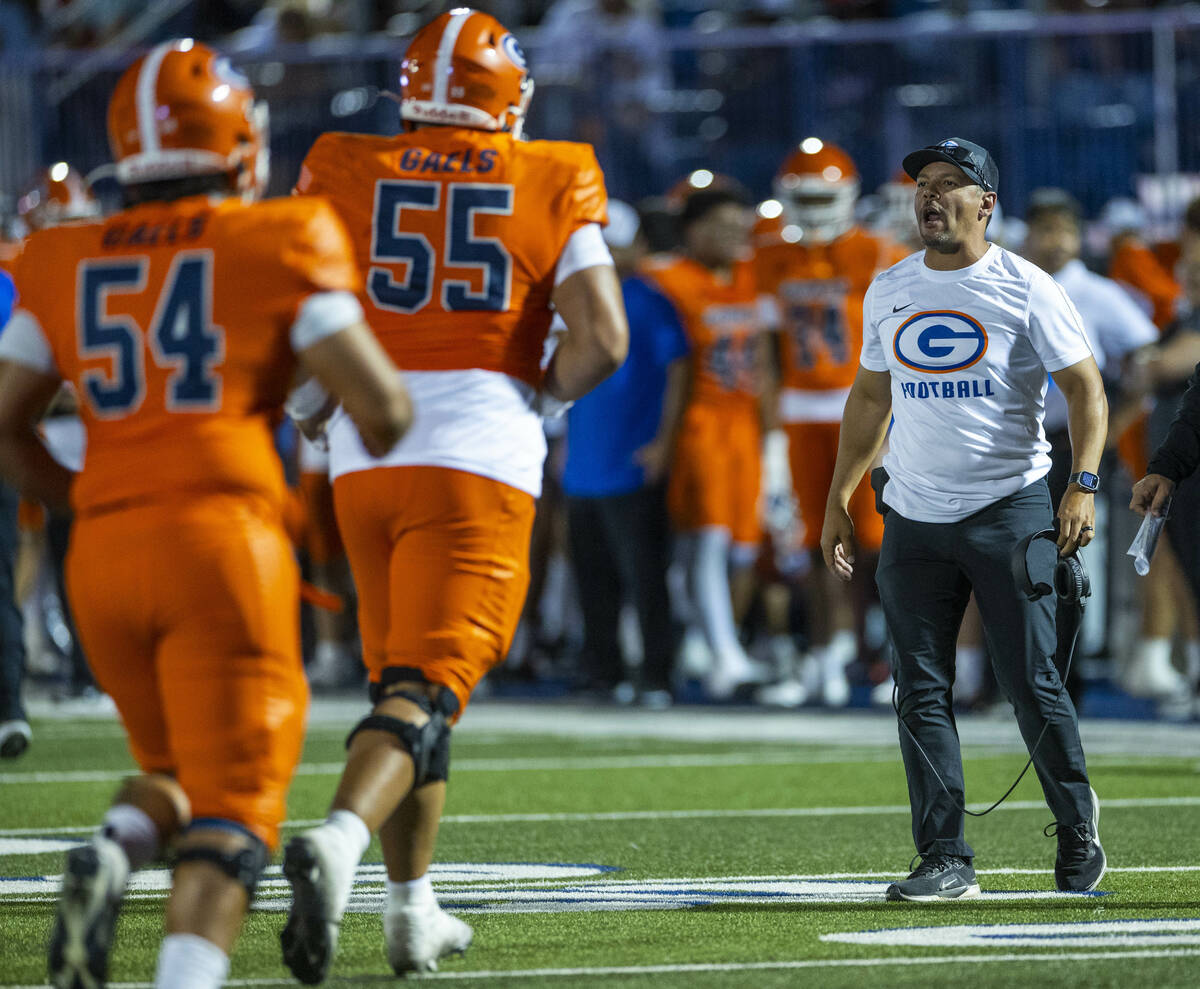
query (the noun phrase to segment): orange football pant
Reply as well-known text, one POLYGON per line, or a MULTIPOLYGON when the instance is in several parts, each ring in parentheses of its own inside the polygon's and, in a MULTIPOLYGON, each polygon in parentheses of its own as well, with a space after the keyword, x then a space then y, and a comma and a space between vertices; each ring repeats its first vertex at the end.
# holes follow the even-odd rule
MULTIPOLYGON (((813 551, 819 547, 827 500, 834 472, 840 429, 838 422, 802 422, 783 425, 788 437, 789 461, 793 486, 801 519, 805 527, 803 545, 813 551)), ((870 553, 879 553, 883 536, 883 520, 875 509, 874 493, 865 475, 850 498, 849 512, 855 528, 855 540, 858 547, 870 553)))
POLYGON ((357 589, 364 661, 372 684, 380 683, 385 669, 412 669, 426 681, 446 686, 457 697, 460 715, 478 681, 505 657, 518 623, 529 581, 529 544, 536 503, 531 495, 498 481, 467 472, 433 466, 398 466, 356 471, 334 479, 335 510, 357 589))
POLYGON ((694 404, 685 412, 671 464, 667 495, 669 512, 676 528, 684 532, 712 526, 724 527, 730 531, 733 543, 757 546, 762 534, 758 511, 758 501, 761 479, 761 431, 755 407, 728 406, 722 407, 694 404))
POLYGON ((127 731, 132 752, 143 772, 173 774, 189 797, 194 818, 221 818, 242 824, 274 850, 285 811, 286 792, 301 754, 308 700, 299 639, 297 567, 277 509, 247 496, 197 494, 178 504, 148 506, 76 518, 67 565, 68 593, 82 642, 99 686, 113 698, 127 731))

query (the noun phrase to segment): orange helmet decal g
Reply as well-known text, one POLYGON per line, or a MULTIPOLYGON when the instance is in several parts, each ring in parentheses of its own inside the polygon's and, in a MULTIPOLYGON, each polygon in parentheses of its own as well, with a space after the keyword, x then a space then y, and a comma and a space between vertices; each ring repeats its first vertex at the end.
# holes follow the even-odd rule
POLYGON ((515 37, 494 17, 471 8, 457 8, 444 13, 420 30, 409 44, 401 69, 401 115, 405 121, 452 125, 492 131, 509 131, 518 138, 534 86, 523 52, 515 37))
POLYGON ((212 174, 234 175, 237 189, 244 193, 260 192, 266 181, 267 149, 265 104, 256 103, 250 83, 230 66, 227 60, 210 47, 184 38, 160 44, 128 68, 117 84, 109 104, 108 127, 118 180, 127 184, 212 174))
POLYGON ((775 179, 775 195, 784 205, 791 225, 796 227, 795 236, 790 238, 805 243, 822 243, 835 239, 850 229, 854 221, 854 210, 860 187, 859 173, 850 156, 837 146, 814 137, 804 139, 784 161, 775 179))

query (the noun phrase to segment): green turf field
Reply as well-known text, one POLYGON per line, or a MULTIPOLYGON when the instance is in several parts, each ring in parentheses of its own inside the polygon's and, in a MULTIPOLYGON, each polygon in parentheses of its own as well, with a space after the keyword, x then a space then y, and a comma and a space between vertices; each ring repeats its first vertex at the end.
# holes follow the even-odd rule
MULTIPOLYGON (((882 986, 1196 986, 1200 978, 1200 727, 1092 722, 1083 728, 1094 784, 1102 799, 1101 836, 1111 864, 1098 897, 1053 894, 1054 841, 1041 835, 1049 818, 1032 772, 1000 811, 967 825, 985 897, 969 903, 925 905, 884 903, 886 881, 905 873, 912 852, 905 786, 891 719, 885 715, 764 714, 703 708, 654 714, 482 702, 470 710, 455 738, 450 797, 433 880, 441 901, 475 926, 475 943, 465 957, 446 960, 435 979, 478 985, 551 987, 882 986)), ((20 761, 0 765, 0 986, 44 985, 44 949, 63 849, 97 822, 120 776, 131 767, 119 728, 113 721, 37 720, 33 748, 20 761)), ((365 855, 330 984, 394 984, 384 960, 379 923, 384 879, 377 844, 365 855)), ((358 705, 318 706, 301 770, 292 789, 287 832, 322 816, 334 785, 346 727, 357 719, 358 705)), ((166 874, 142 873, 126 901, 113 960, 112 985, 148 986, 154 967, 166 874)), ((288 893, 276 870, 266 878, 233 961, 232 985, 289 985, 277 948, 288 893)), ((1023 762, 1014 730, 1006 721, 963 721, 969 799, 988 802, 1004 790, 1023 762)))

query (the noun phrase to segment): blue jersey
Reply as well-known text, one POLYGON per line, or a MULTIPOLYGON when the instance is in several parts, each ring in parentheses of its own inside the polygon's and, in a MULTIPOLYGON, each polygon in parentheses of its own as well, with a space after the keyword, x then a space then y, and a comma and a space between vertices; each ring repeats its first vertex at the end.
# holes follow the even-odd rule
POLYGON ((600 497, 632 492, 646 485, 643 469, 633 459, 634 452, 651 441, 656 434, 661 416, 668 364, 689 352, 686 335, 675 309, 665 297, 637 276, 624 280, 622 290, 630 331, 628 357, 619 370, 574 404, 568 414, 567 457, 562 483, 567 495, 578 497, 600 497))
POLYGON ((7 272, 0 270, 0 332, 8 321, 11 315, 15 300, 16 294, 13 281, 7 272))

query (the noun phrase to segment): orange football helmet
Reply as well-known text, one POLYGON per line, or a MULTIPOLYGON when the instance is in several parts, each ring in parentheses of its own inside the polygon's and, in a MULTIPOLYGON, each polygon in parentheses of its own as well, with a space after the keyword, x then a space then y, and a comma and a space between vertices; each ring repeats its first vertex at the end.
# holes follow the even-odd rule
POLYGON ((65 162, 58 162, 49 168, 42 171, 17 199, 17 213, 30 231, 36 231, 74 220, 95 218, 101 214, 100 202, 92 195, 83 176, 65 162))
POLYGON ((411 41, 400 69, 401 118, 408 122, 452 125, 492 131, 508 131, 518 138, 534 87, 523 52, 515 37, 495 18, 472 8, 451 9, 422 28, 411 41))
POLYGON ((266 185, 268 163, 265 103, 255 101, 254 93, 246 78, 233 70, 226 59, 207 46, 186 38, 160 44, 128 68, 119 81, 110 100, 108 116, 109 141, 116 161, 116 176, 121 183, 134 184, 203 175, 228 174, 234 189, 246 196, 258 195, 266 185))
POLYGON ((848 154, 840 148, 815 137, 808 137, 785 160, 776 177, 774 185, 776 196, 784 205, 790 225, 797 227, 795 239, 802 243, 826 243, 835 239, 850 229, 854 222, 854 211, 860 188, 859 172, 848 154))

